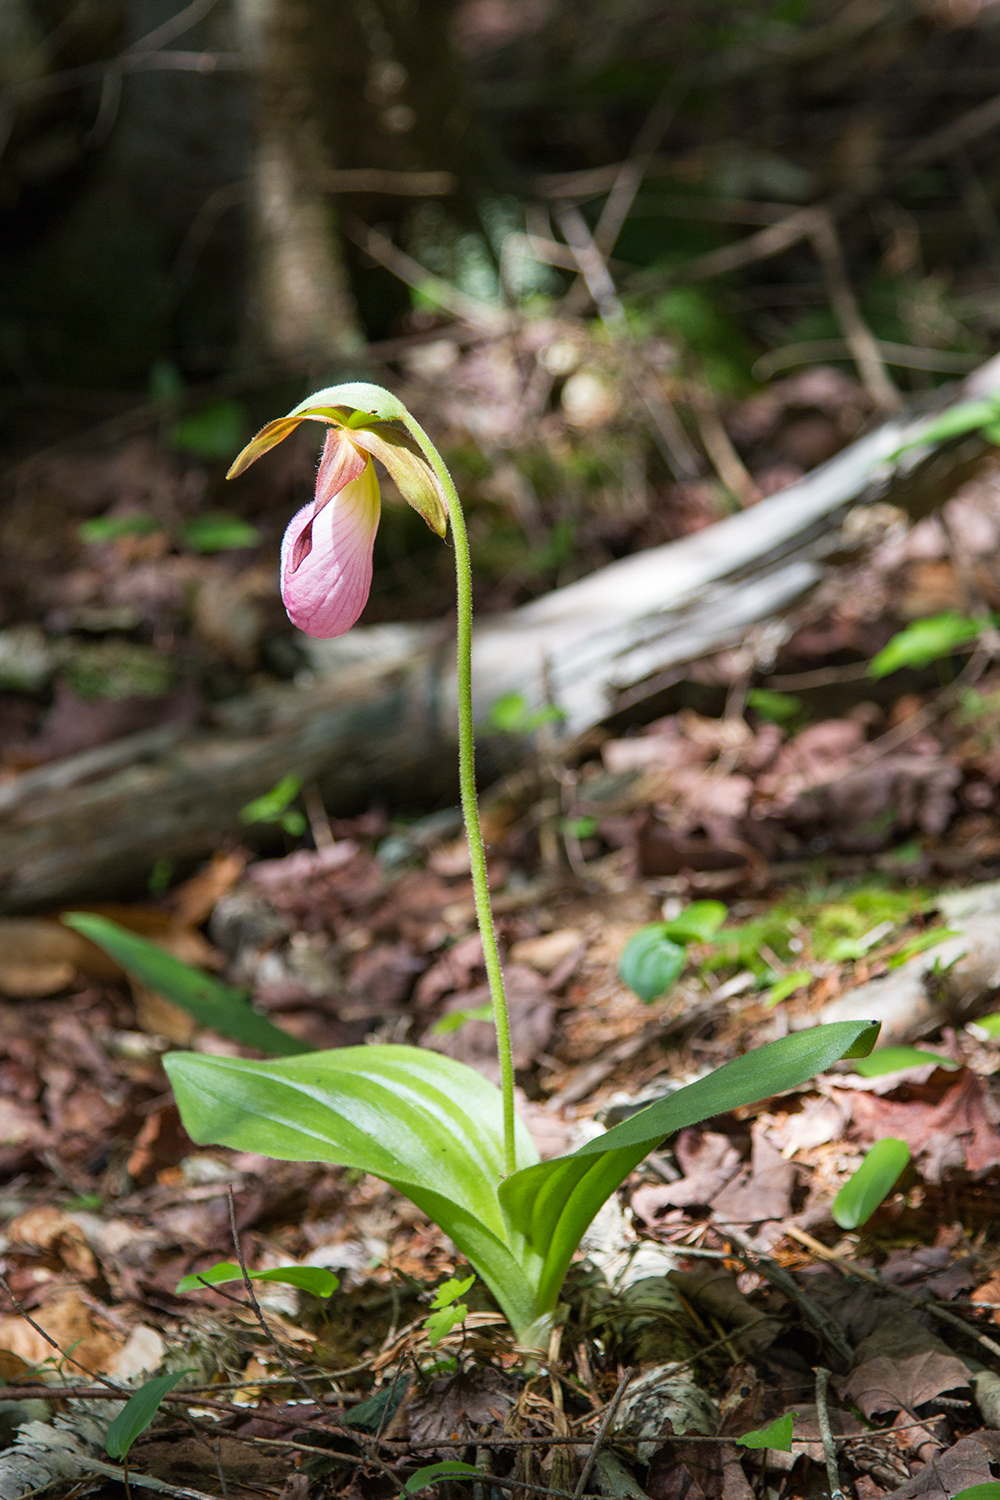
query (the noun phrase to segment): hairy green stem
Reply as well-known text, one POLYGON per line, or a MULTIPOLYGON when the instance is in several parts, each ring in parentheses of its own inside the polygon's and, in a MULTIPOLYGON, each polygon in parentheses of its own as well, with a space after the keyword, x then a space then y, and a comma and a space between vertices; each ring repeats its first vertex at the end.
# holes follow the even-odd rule
POLYGON ((456 488, 440 455, 419 423, 407 412, 404 421, 420 445, 441 484, 447 503, 455 552, 457 603, 457 674, 460 795, 469 849, 475 908, 483 945, 484 959, 493 1008, 499 1060, 503 1106, 504 1169, 508 1177, 516 1171, 514 1093, 514 1076, 509 1021, 501 964, 492 915, 484 844, 478 810, 474 760, 475 756, 471 664, 472 626, 472 567, 464 515, 456 488))

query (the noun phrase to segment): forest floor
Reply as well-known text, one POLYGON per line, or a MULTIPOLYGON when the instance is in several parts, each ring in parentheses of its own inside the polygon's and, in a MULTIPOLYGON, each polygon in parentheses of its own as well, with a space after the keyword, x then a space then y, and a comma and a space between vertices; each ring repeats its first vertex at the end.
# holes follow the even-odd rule
MULTIPOLYGON (((795 1092, 681 1132, 636 1170, 586 1239, 545 1367, 527 1373, 487 1295, 474 1288, 463 1324, 435 1344, 426 1323, 434 1288, 463 1270, 449 1241, 417 1208, 369 1177, 193 1146, 171 1101, 161 1057, 172 1046, 252 1056, 140 985, 130 985, 84 945, 68 960, 56 913, 0 919, 0 1436, 30 1419, 57 1419, 78 1435, 84 1466, 61 1471, 66 1495, 113 1487, 96 1433, 114 1393, 89 1377, 137 1382, 144 1371, 190 1370, 129 1456, 130 1482, 180 1496, 304 1498, 309 1491, 384 1500, 420 1465, 473 1459, 502 1490, 617 1500, 789 1500, 828 1493, 833 1454, 844 1494, 947 1497, 996 1478, 1000 1464, 1000 673, 990 631, 937 661, 873 676, 869 663, 909 623, 1000 603, 1000 469, 988 459, 941 511, 913 524, 889 506, 865 518, 865 549, 827 577, 757 686, 738 650, 692 664, 647 714, 616 719, 569 748, 553 724, 525 741, 523 770, 482 798, 510 1001, 519 1108, 544 1156, 561 1154, 679 1082, 813 1022, 870 1014, 883 1024, 881 1043, 925 1049, 879 1075, 843 1065, 795 1092), (690 945, 677 983, 646 1004, 618 976, 627 942, 697 900, 722 900, 727 918, 711 940, 690 945), (259 1295, 262 1322, 241 1295, 177 1283, 234 1256, 230 1208, 248 1267, 325 1266, 340 1289, 326 1300, 277 1284, 259 1295), (881 1207, 849 1232, 831 1214, 867 1149, 886 1136, 905 1141, 912 1159, 881 1207), (794 1412, 790 1450, 735 1441, 794 1412)), ((91 747, 296 668, 294 640, 277 627, 271 556, 277 534, 263 488, 219 552, 196 543, 213 482, 151 437, 116 440, 102 456, 21 460, 20 505, 4 524, 35 570, 23 569, 20 619, 0 633, 4 775, 91 747), (152 513, 155 524, 114 529, 114 519, 152 513)), ((454 809, 401 819, 383 808, 329 819, 313 795, 272 846, 250 845, 251 825, 180 883, 152 859, 150 889, 116 905, 89 905, 251 992, 284 1029, 322 1049, 371 1039, 433 1046, 495 1077, 492 1024, 475 1016, 489 996, 472 906, 468 854, 454 809)), ((777 488, 844 443, 865 419, 865 396, 846 376, 820 371, 727 415, 757 483, 777 488)), ((669 486, 629 512, 592 499, 575 524, 586 566, 708 523, 718 511, 712 485, 669 486)), ((504 551, 506 532, 472 519, 485 563, 484 603, 497 608, 565 578, 569 563, 504 551)), ((374 618, 409 576, 415 614, 439 609, 435 569, 414 583, 404 547, 376 579, 374 618)), ((11 1454, 0 1454, 0 1496, 17 1495, 11 1454)), ((284 476, 289 495, 309 472, 300 454, 284 476)), ((22 1424, 18 1463, 39 1438, 22 1424)))

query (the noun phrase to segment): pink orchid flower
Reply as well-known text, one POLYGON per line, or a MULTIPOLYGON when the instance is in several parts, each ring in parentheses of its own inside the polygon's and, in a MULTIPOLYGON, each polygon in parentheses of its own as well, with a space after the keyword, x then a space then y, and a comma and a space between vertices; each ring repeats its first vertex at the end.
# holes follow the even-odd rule
POLYGON ((404 498, 439 536, 445 534, 448 513, 440 483, 419 445, 408 432, 362 410, 317 404, 323 393, 287 416, 268 424, 239 455, 228 476, 235 477, 305 420, 319 420, 329 427, 319 464, 314 498, 295 515, 286 530, 281 553, 281 593, 289 618, 300 630, 313 637, 332 638, 347 632, 360 616, 370 592, 374 541, 380 517, 380 491, 372 458, 382 462, 404 498))

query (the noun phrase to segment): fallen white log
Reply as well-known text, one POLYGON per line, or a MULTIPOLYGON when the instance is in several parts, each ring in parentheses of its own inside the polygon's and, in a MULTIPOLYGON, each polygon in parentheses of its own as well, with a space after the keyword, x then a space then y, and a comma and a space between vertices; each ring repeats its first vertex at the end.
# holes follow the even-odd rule
MULTIPOLYGON (((330 812, 356 809, 378 792, 417 803, 454 791, 455 684, 451 643, 437 625, 361 627, 333 642, 304 642, 315 673, 310 681, 270 688, 216 707, 207 726, 195 731, 155 729, 23 774, 0 787, 0 910, 28 910, 108 893, 140 890, 158 858, 182 863, 203 856, 238 828, 238 810, 289 772, 319 780, 330 812)), ((917 448, 894 460, 896 450, 918 437, 928 418, 910 415, 886 423, 789 488, 692 536, 621 560, 522 608, 480 622, 474 636, 474 699, 480 723, 499 696, 518 691, 532 705, 550 698, 565 714, 565 731, 574 736, 603 719, 616 695, 682 663, 744 640, 751 628, 778 616, 819 581, 824 558, 840 545, 839 521, 851 506, 882 497, 893 482, 901 503, 925 452, 917 448)), ((952 400, 1000 389, 1000 359, 994 359, 958 389, 952 400)), ((517 747, 493 738, 483 769, 497 771, 517 747)))

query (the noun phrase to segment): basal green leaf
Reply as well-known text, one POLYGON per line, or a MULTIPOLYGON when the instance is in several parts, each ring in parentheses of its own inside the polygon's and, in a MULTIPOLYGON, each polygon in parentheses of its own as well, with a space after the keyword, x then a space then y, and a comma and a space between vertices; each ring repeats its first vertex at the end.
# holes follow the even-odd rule
POLYGON ((151 1424, 165 1396, 192 1370, 186 1369, 182 1371, 150 1379, 131 1396, 120 1413, 108 1425, 105 1444, 107 1453, 113 1458, 126 1459, 132 1444, 151 1424))
POLYGON ((61 919, 110 955, 133 977, 190 1014, 202 1025, 210 1027, 224 1035, 272 1055, 291 1055, 310 1051, 307 1045, 275 1026, 252 1008, 245 993, 227 986, 167 953, 156 945, 101 916, 89 913, 66 913, 61 919))
POLYGON ((666 936, 664 923, 660 922, 645 927, 630 940, 622 954, 618 968, 619 977, 643 1002, 650 1003, 668 990, 680 976, 687 962, 687 950, 666 936))
POLYGON ((855 1072, 866 1078, 877 1077, 900 1070, 932 1063, 945 1069, 958 1069, 961 1064, 946 1056, 923 1049, 906 1046, 879 1048, 855 1064, 855 1072))
POLYGON ((729 913, 723 902, 706 900, 693 903, 683 910, 677 917, 663 923, 663 931, 666 938, 681 944, 710 941, 729 913))
POLYGON ((456 1479, 462 1477, 486 1479, 490 1477, 474 1466, 457 1460, 445 1460, 418 1469, 405 1483, 403 1494, 415 1494, 435 1483, 449 1478, 456 1479))
POLYGON ((751 1449, 761 1449, 768 1448, 788 1452, 792 1452, 793 1422, 797 1413, 791 1412, 780 1416, 766 1428, 756 1429, 734 1440, 738 1444, 751 1449))
POLYGON ((950 1500, 1000 1500, 1000 1481, 984 1483, 966 1488, 954 1495, 950 1500))
MULTIPOLYGON (((262 1062, 175 1052, 164 1058, 187 1132, 200 1144, 221 1144, 286 1160, 327 1161, 369 1172, 402 1191, 444 1229, 491 1288, 515 1328, 527 1326, 535 1315, 530 1276, 538 1258, 510 1228, 496 1195, 503 1172, 502 1098, 498 1089, 470 1067, 430 1050, 405 1046, 372 1045, 310 1053, 300 1058, 262 1062)), ((537 1152, 520 1121, 516 1133, 517 1161, 522 1167, 537 1162, 537 1152)))
POLYGON ((910 1151, 905 1142, 886 1137, 873 1145, 859 1168, 837 1194, 832 1209, 833 1220, 843 1229, 852 1229, 866 1222, 892 1189, 910 1160, 910 1151))
POLYGON ((791 1035, 745 1054, 705 1077, 652 1104, 572 1154, 520 1170, 501 1184, 500 1199, 512 1224, 545 1262, 539 1286, 539 1312, 546 1312, 554 1306, 568 1265, 583 1233, 602 1204, 649 1151, 674 1132, 726 1112, 798 1087, 842 1058, 868 1053, 878 1035, 878 1023, 853 1021, 818 1026, 791 1035))
POLYGON ((959 647, 975 639, 993 621, 965 616, 955 611, 947 611, 915 622, 894 636, 889 642, 869 663, 868 675, 873 678, 881 678, 904 667, 921 668, 949 655, 959 647))
MULTIPOLYGON (((289 1285, 309 1292, 320 1297, 329 1297, 339 1286, 338 1278, 326 1268, 306 1266, 286 1266, 263 1271, 248 1271, 249 1279, 289 1285)), ((220 1262, 204 1271, 184 1277, 175 1288, 177 1294, 195 1290, 206 1284, 213 1286, 234 1282, 243 1282, 243 1272, 239 1266, 229 1262, 220 1262)))

